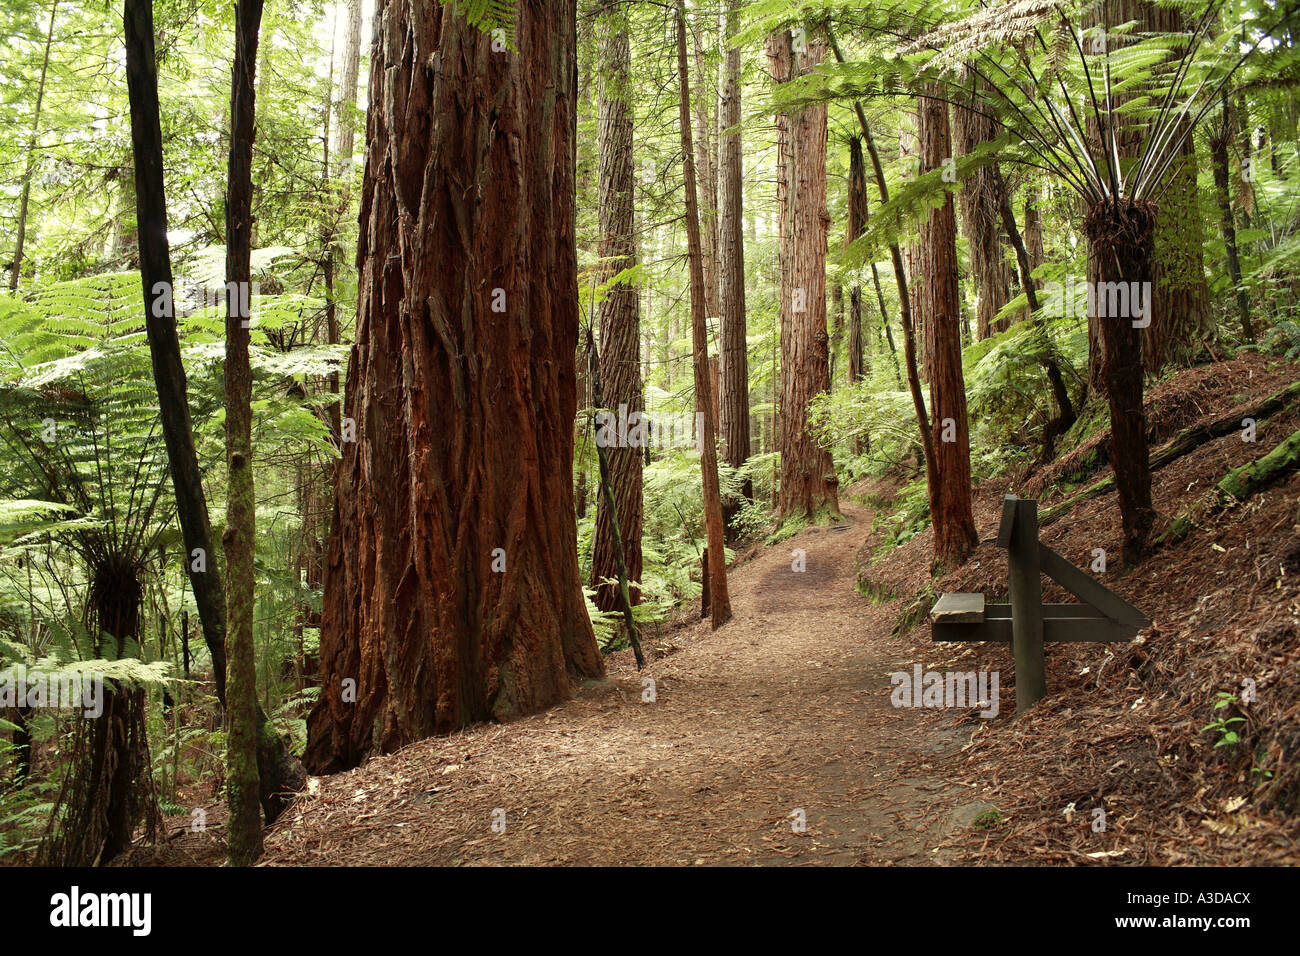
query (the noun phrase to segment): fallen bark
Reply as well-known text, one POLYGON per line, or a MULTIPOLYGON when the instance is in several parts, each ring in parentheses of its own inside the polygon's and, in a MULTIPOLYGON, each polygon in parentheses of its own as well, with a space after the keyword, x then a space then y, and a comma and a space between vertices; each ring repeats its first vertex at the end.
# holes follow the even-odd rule
POLYGON ((1279 479, 1300 467, 1300 430, 1297 430, 1261 458, 1230 470, 1213 489, 1176 517, 1169 528, 1158 540, 1157 544, 1170 544, 1179 541, 1192 531, 1199 520, 1207 514, 1241 502, 1272 485, 1279 479))
MULTIPOLYGON (((1257 403, 1244 409, 1239 407, 1231 413, 1209 422, 1196 424, 1180 431, 1150 457, 1150 469, 1155 471, 1190 453, 1208 442, 1240 430, 1243 419, 1250 418, 1258 420, 1275 414, 1293 403, 1300 395, 1299 381, 1257 403)), ((1061 503, 1040 512, 1040 527, 1053 523, 1071 510, 1076 504, 1107 492, 1114 487, 1114 476, 1110 475, 1061 503)), ((1098 467, 1106 461, 1106 455, 1101 453, 1102 445, 1098 445, 1098 467)))

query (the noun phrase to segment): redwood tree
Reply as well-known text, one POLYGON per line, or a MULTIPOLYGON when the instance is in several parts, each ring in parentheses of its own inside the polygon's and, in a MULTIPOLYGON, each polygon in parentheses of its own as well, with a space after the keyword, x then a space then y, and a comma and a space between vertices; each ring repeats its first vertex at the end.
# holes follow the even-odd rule
MULTIPOLYGON (((999 196, 994 179, 996 170, 981 166, 963 181, 959 194, 962 216, 962 227, 969 245, 971 268, 978 291, 976 314, 976 338, 982 340, 1007 326, 995 327, 996 315, 1010 300, 1003 254, 999 240, 1000 208, 999 196)), ((953 114, 953 132, 958 155, 966 155, 997 136, 1000 131, 994 119, 975 110, 957 104, 953 114)))
MULTIPOLYGON (((930 373, 930 406, 935 460, 928 486, 935 542, 935 560, 946 567, 960 562, 979 543, 973 519, 968 418, 962 366, 960 302, 957 285, 956 226, 952 196, 946 195, 942 204, 922 221, 920 248, 923 275, 919 293, 923 301, 925 347, 930 373)), ((918 127, 922 174, 942 167, 951 152, 947 102, 929 97, 919 100, 918 127)))
MULTIPOLYGON (((630 100, 631 72, 627 7, 611 2, 601 11, 600 32, 598 155, 600 254, 605 281, 636 265, 637 257, 634 217, 633 125, 630 100)), ((629 419, 644 409, 640 369, 640 322, 639 289, 633 282, 619 281, 610 288, 599 309, 599 376, 605 408, 617 417, 625 407, 629 419)), ((629 581, 639 582, 642 574, 641 538, 643 514, 642 487, 643 450, 635 446, 606 447, 610 483, 629 581)), ((619 585, 601 583, 618 577, 613 524, 603 495, 598 495, 596 528, 592 562, 592 580, 596 605, 607 612, 621 609, 619 585)), ((639 602, 639 593, 633 582, 630 591, 631 603, 639 602)))
MULTIPOLYGON (((830 454, 808 430, 808 407, 814 396, 830 389, 829 338, 827 333, 825 264, 827 249, 826 169, 827 113, 825 104, 802 105, 777 117, 784 161, 777 164, 785 183, 778 189, 783 257, 780 309, 781 341, 780 457, 781 461, 779 508, 781 518, 838 515, 837 483, 830 454)), ((779 86, 810 72, 823 60, 826 43, 809 38, 796 45, 787 30, 768 38, 768 58, 773 78, 779 86)))
POLYGON ((380 0, 370 79, 367 161, 361 207, 358 325, 347 373, 343 446, 327 564, 321 642, 322 694, 309 719, 307 763, 316 772, 338 770, 431 734, 450 732, 477 720, 513 718, 568 698, 571 678, 593 678, 604 672, 580 587, 571 482, 578 305, 574 228, 576 0, 521 0, 512 6, 512 45, 468 25, 454 5, 415 0, 380 0))

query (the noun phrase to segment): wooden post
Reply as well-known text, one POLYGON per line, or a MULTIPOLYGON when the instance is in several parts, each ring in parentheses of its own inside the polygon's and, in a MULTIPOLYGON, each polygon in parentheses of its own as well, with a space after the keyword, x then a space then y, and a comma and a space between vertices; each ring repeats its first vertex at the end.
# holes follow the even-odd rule
POLYGON ((1009 544, 1009 588, 1012 611, 1012 626, 1017 712, 1023 713, 1046 694, 1043 634, 1043 615, 1039 555, 1037 500, 1016 500, 1014 521, 1009 544))

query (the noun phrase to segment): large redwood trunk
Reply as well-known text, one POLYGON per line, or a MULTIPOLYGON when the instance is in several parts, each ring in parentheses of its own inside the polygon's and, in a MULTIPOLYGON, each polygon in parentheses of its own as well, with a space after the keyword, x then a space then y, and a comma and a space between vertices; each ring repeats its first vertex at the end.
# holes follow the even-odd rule
MULTIPOLYGON (((827 112, 825 105, 809 105, 778 119, 778 130, 784 126, 784 191, 779 193, 783 261, 780 309, 781 341, 780 457, 781 463, 779 510, 781 517, 817 518, 838 514, 837 483, 830 453, 820 445, 808 429, 808 407, 814 396, 830 389, 829 342, 826 320, 825 265, 829 216, 826 207, 827 112)), ((773 78, 780 84, 812 71, 823 60, 826 43, 809 38, 803 52, 794 49, 788 30, 768 38, 768 57, 773 78)))
MULTIPOLYGON (((995 180, 996 168, 983 167, 977 170, 964 181, 958 193, 961 205, 962 227, 969 245, 971 266, 978 292, 976 315, 976 339, 983 340, 994 332, 996 315, 1010 299, 1003 254, 999 238, 1000 202, 995 180)), ((953 115, 953 129, 958 155, 966 155, 984 143, 997 137, 999 130, 993 119, 962 106, 956 106, 953 115)))
MULTIPOLYGON (((741 467, 751 455, 743 223, 743 184, 742 141, 738 127, 741 121, 740 50, 728 47, 725 58, 723 87, 720 105, 719 182, 720 213, 718 243, 719 273, 720 433, 724 460, 733 467, 741 467)), ((738 30, 738 0, 729 0, 726 33, 729 38, 738 30)), ((729 526, 740 507, 740 501, 724 501, 724 514, 729 526)), ((752 480, 746 480, 741 491, 746 499, 753 497, 752 480)))
MULTIPOLYGON (((960 302, 957 289, 956 224, 951 195, 922 222, 920 247, 922 278, 919 295, 923 302, 925 351, 928 358, 931 420, 935 466, 929 473, 929 496, 935 540, 935 560, 944 567, 960 563, 979 542, 973 519, 968 418, 962 366, 960 302)), ((940 167, 951 154, 947 104, 939 99, 923 98, 918 107, 918 128, 923 174, 940 167)))
MULTIPOLYGON (((1152 376, 1170 364, 1190 366, 1206 349, 1216 327, 1203 262, 1203 226, 1197 182, 1197 163, 1193 137, 1189 136, 1166 176, 1153 239, 1151 314, 1143 350, 1144 365, 1152 376)), ((1174 136, 1183 136, 1185 127, 1178 129, 1174 136)), ((1165 28, 1176 29, 1172 23, 1165 28)))
POLYGON ((579 583, 571 478, 578 306, 574 236, 575 0, 521 0, 513 6, 517 53, 492 51, 492 37, 466 25, 453 6, 413 0, 381 0, 377 13, 361 216, 358 326, 346 381, 345 430, 328 559, 321 641, 322 695, 309 720, 307 763, 316 773, 343 769, 374 753, 490 718, 505 720, 564 700, 571 680, 603 673, 579 583))
MULTIPOLYGON (((633 125, 629 100, 631 76, 627 7, 611 3, 601 14, 600 42, 598 150, 600 257, 606 279, 636 265, 637 249, 634 227, 633 125)), ((600 358, 599 376, 605 408, 616 417, 625 409, 629 418, 643 409, 639 354, 640 330, 639 289, 634 284, 620 283, 611 287, 599 310, 600 358)), ((643 518, 642 483, 643 449, 637 445, 607 446, 609 474, 629 581, 640 582, 642 571, 641 539, 643 518)), ((596 605, 607 612, 621 609, 619 585, 600 582, 618 579, 613 523, 603 496, 598 494, 596 531, 592 563, 592 579, 596 605)), ((639 603, 639 589, 630 586, 630 602, 639 603)))

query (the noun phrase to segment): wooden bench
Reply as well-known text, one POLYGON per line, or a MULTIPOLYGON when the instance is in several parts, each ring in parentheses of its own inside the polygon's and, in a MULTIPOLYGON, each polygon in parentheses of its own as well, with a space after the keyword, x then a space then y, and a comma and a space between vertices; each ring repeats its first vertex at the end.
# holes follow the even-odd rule
POLYGON ((1017 711, 1024 711, 1046 694, 1044 642, 1126 642, 1151 621, 1141 612, 1038 540, 1037 502, 1006 495, 997 543, 1009 551, 1009 604, 986 604, 983 593, 948 592, 941 595, 930 613, 933 641, 1010 642, 1016 673, 1017 711), (1044 573, 1071 592, 1081 603, 1043 605, 1041 598, 1041 577, 1044 573))

